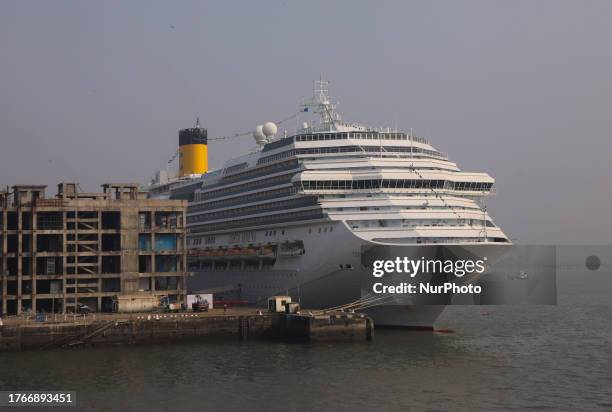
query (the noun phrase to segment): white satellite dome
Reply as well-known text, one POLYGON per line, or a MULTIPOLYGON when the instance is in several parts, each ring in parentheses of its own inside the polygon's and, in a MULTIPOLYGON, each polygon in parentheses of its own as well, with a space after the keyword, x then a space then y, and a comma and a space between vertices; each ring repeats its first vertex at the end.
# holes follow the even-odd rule
POLYGON ((267 138, 273 137, 277 133, 278 129, 275 123, 271 122, 268 122, 263 125, 263 129, 262 130, 264 134, 267 138))
POLYGON ((264 125, 258 125, 253 132, 253 136, 257 144, 265 144, 267 140, 265 135, 263 131, 264 125))

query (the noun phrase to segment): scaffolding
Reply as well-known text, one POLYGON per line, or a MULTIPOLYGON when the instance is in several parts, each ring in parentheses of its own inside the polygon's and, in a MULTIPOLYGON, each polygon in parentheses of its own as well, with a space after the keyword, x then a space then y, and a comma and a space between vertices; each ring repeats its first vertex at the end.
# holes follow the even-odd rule
POLYGON ((169 295, 178 302, 184 301, 186 268, 185 225, 186 201, 150 199, 140 193, 137 185, 122 183, 104 184, 102 192, 83 192, 77 183, 60 183, 56 198, 45 199, 45 186, 14 186, 12 192, 0 191, 0 297, 1 315, 18 315, 25 312, 53 312, 58 313, 77 312, 84 307, 97 311, 112 311, 112 300, 118 295, 140 293, 154 296, 169 295), (143 249, 140 244, 142 238, 149 247, 143 249))

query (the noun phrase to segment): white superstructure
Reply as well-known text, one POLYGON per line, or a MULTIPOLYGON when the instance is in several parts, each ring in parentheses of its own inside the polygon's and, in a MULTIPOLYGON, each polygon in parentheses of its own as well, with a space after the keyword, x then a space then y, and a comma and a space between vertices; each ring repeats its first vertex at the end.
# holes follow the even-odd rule
MULTIPOLYGON (((277 126, 268 124, 258 128, 254 135, 260 150, 228 161, 222 169, 208 173, 201 178, 177 183, 171 188, 171 197, 189 198, 188 225, 191 256, 190 267, 196 274, 192 282, 195 288, 238 286, 244 298, 254 302, 281 292, 290 294, 305 307, 330 307, 356 300, 364 293, 361 284, 363 277, 369 275, 359 260, 363 251, 372 247, 382 247, 402 256, 459 258, 488 256, 490 264, 510 242, 482 205, 482 199, 493 191, 494 179, 485 173, 464 172, 423 138, 389 129, 381 130, 342 122, 327 92, 327 82, 317 80, 312 101, 302 104, 301 113, 316 113, 320 119, 317 125, 304 124, 302 129, 289 136, 274 138, 277 126)), ((377 324, 431 327, 444 306, 386 305, 369 310, 377 324)))

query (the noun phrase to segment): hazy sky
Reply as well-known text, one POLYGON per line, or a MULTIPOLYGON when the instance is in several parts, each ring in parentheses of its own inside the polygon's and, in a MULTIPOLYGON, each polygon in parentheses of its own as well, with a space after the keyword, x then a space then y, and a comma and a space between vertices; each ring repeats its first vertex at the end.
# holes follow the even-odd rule
MULTIPOLYGON (((465 171, 486 171, 497 179, 497 195, 489 200, 489 211, 510 236, 522 242, 579 243, 610 243, 612 235, 612 1, 496 1, 348 2, 332 1, 216 2, 0 1, 0 184, 37 183, 54 185, 62 180, 79 181, 85 190, 93 190, 106 181, 147 182, 155 170, 162 169, 177 148, 177 129, 191 126, 198 115, 211 136, 242 133, 267 120, 278 120, 293 114, 301 97, 311 95, 312 81, 322 75, 331 82, 331 90, 345 119, 375 126, 397 126, 427 137, 465 171)), ((212 167, 253 146, 249 137, 239 140, 212 142, 209 147, 212 167)))

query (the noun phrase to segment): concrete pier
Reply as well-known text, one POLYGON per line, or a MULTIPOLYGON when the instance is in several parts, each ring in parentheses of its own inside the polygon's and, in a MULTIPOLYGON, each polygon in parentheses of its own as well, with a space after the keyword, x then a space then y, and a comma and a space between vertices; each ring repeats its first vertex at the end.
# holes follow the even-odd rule
POLYGON ((141 344, 159 342, 197 340, 202 341, 222 339, 238 340, 257 339, 310 342, 357 341, 364 341, 373 339, 373 324, 370 318, 362 314, 336 313, 318 316, 260 312, 256 310, 243 308, 230 310, 226 313, 219 311, 200 313, 187 312, 181 313, 138 313, 127 316, 119 314, 98 314, 85 317, 61 316, 49 319, 44 322, 37 322, 32 319, 26 320, 5 318, 4 324, 0 329, 0 350, 11 350, 65 348, 81 346, 95 346, 125 344, 141 344))
POLYGON ((364 314, 354 313, 334 312, 336 313, 325 314, 313 316, 288 314, 281 317, 280 322, 280 330, 285 339, 312 342, 349 341, 357 341, 372 340, 374 335, 374 325, 372 320, 364 314))

